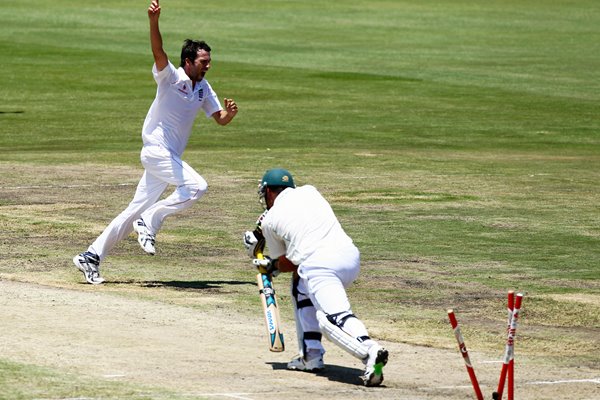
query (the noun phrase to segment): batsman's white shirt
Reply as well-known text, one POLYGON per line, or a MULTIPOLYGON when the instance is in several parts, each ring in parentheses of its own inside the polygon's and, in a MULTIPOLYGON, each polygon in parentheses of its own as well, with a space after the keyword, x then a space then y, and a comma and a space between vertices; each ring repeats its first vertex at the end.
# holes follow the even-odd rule
POLYGON ((207 117, 222 109, 217 96, 208 82, 204 79, 197 83, 192 90, 192 82, 181 67, 176 69, 170 61, 163 70, 157 71, 155 64, 152 71, 154 78, 157 83, 157 91, 156 96, 148 112, 143 126, 142 137, 144 145, 158 145, 181 157, 189 139, 195 117, 200 109, 204 111, 207 117))
MULTIPOLYGON (((269 255, 274 259, 284 254, 294 265, 299 265, 298 272, 299 277, 296 302, 309 298, 314 306, 298 308, 295 304, 296 324, 300 354, 313 349, 325 353, 320 339, 302 339, 305 332, 319 332, 320 326, 316 316, 316 309, 330 315, 346 312, 352 314, 351 308, 345 289, 357 278, 360 271, 360 253, 350 237, 345 233, 331 207, 315 187, 308 185, 286 189, 277 196, 273 205, 266 214, 261 225, 269 251, 269 255)), ((350 318, 345 326, 345 331, 353 337, 367 336, 368 332, 362 322, 355 318, 350 318)))
POLYGON ((299 266, 298 274, 304 278, 308 271, 315 268, 329 268, 334 269, 343 268, 358 269, 358 252, 351 238, 345 233, 331 207, 315 187, 308 185, 286 189, 278 195, 262 222, 262 229, 271 257, 276 258, 284 254, 293 263, 299 266), (350 260, 347 255, 352 255, 350 260))

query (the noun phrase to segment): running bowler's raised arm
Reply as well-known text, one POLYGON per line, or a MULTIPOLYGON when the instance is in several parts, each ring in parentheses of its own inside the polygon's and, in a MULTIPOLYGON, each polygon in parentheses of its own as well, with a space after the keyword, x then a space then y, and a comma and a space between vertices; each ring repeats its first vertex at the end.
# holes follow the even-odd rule
POLYGON ((163 48, 162 36, 161 36, 159 28, 159 20, 161 9, 158 0, 153 0, 148 9, 148 14, 150 26, 150 39, 152 51, 156 66, 158 71, 162 71, 168 64, 168 57, 163 48))

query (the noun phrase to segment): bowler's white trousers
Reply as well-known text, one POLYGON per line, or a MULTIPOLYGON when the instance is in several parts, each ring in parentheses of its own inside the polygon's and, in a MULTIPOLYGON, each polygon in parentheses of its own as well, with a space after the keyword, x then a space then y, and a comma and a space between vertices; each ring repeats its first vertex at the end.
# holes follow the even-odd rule
POLYGON ((170 215, 187 209, 200 199, 207 189, 207 182, 191 167, 177 155, 158 145, 145 145, 140 153, 141 162, 145 169, 143 176, 139 182, 133 199, 125 210, 120 213, 105 229, 87 250, 97 254, 102 261, 114 246, 133 231, 133 221, 141 217, 151 232, 155 234, 159 231, 165 218, 170 215), (169 184, 176 186, 174 192, 163 200, 158 201, 161 195, 169 184))

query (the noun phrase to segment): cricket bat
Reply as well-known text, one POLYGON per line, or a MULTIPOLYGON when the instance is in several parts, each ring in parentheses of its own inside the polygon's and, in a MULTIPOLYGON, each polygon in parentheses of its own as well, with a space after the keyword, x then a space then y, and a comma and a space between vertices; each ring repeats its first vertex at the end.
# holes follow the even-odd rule
MULTIPOLYGON (((285 348, 283 335, 280 329, 280 320, 279 311, 271 274, 258 273, 256 277, 258 285, 260 298, 263 306, 269 341, 269 350, 273 352, 283 352, 285 348)), ((258 253, 256 258, 263 258, 262 253, 258 253)))

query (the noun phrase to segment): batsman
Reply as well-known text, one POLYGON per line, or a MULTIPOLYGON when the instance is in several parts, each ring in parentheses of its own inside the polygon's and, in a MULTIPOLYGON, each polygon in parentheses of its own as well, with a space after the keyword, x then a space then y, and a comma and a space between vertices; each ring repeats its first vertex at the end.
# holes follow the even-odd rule
POLYGON ((256 230, 244 232, 244 243, 255 265, 264 271, 292 272, 292 291, 298 341, 298 355, 287 364, 287 369, 310 372, 320 371, 324 369, 323 357, 325 352, 321 339, 323 334, 340 347, 363 362, 365 368, 361 378, 365 386, 379 386, 383 380, 383 367, 388 361, 388 351, 371 339, 365 326, 352 311, 345 289, 358 277, 360 269, 360 253, 350 237, 345 233, 327 200, 311 185, 296 187, 292 175, 285 169, 277 168, 266 171, 259 186, 259 199, 266 211, 260 219, 256 230), (258 257, 266 243, 270 256, 258 257))

